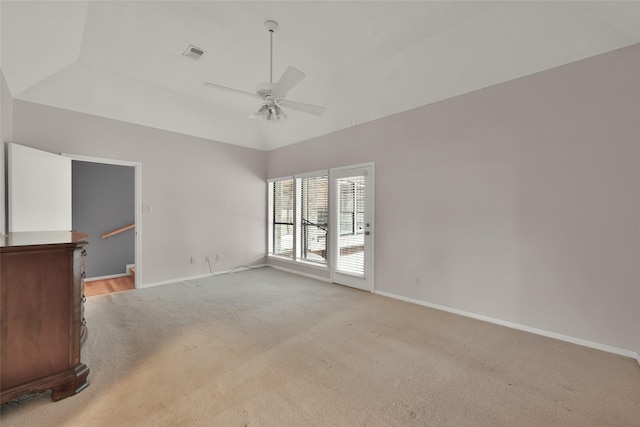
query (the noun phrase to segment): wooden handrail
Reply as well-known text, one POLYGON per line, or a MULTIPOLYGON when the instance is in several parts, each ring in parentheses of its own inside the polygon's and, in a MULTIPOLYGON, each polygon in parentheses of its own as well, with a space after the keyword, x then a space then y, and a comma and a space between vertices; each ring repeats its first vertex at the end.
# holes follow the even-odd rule
POLYGON ((102 235, 102 239, 106 239, 113 236, 133 228, 135 227, 135 224, 130 224, 132 225, 125 226, 109 232, 102 235))

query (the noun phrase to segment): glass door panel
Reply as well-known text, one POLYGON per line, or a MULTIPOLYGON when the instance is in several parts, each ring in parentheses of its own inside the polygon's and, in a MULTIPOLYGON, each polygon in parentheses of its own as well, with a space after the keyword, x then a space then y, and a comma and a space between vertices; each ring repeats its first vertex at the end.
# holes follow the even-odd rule
POLYGON ((332 277, 334 282, 369 291, 373 290, 373 165, 362 167, 331 170, 331 185, 333 205, 332 212, 333 224, 338 225, 331 228, 332 277))

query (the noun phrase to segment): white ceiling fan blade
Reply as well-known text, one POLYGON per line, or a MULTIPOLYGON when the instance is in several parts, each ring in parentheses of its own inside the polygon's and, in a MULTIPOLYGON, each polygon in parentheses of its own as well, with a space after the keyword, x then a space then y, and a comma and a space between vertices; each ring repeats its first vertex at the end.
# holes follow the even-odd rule
POLYGON ((299 111, 314 115, 321 115, 326 109, 325 107, 293 101, 284 99, 277 101, 281 106, 293 109, 299 111))
POLYGON ((255 119, 262 117, 260 113, 266 108, 266 103, 261 103, 248 117, 248 118, 255 119))
POLYGON ((301 81, 305 78, 305 74, 299 70, 294 67, 289 66, 285 71, 275 86, 272 91, 272 96, 275 98, 280 98, 284 97, 287 93, 301 81))
POLYGON ((252 97, 255 98, 260 98, 260 96, 254 93, 248 92, 241 90, 228 87, 215 84, 208 82, 204 82, 203 84, 204 86, 227 91, 243 95, 247 95, 252 97))

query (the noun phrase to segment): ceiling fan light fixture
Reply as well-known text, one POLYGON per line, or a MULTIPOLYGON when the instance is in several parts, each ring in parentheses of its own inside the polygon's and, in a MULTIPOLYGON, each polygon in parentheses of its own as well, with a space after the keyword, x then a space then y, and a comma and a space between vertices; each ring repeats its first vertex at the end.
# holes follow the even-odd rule
POLYGON ((253 118, 261 118, 268 122, 273 124, 284 121, 287 117, 283 110, 275 101, 270 101, 263 104, 248 117, 253 118))
POLYGON ((278 25, 275 21, 269 20, 264 23, 269 33, 270 39, 269 71, 270 75, 269 81, 261 83, 257 86, 255 94, 225 86, 220 85, 204 81, 203 85, 210 87, 261 99, 263 102, 248 118, 261 118, 271 123, 276 123, 286 120, 287 117, 282 108, 283 107, 288 108, 310 114, 319 116, 325 111, 325 107, 285 99, 287 93, 305 78, 305 74, 294 67, 290 66, 286 69, 278 82, 273 83, 273 33, 277 31, 278 25))

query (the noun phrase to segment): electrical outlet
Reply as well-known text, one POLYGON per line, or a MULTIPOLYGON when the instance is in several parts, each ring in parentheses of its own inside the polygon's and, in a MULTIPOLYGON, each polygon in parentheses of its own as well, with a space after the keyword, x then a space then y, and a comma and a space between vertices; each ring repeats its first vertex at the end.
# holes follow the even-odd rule
POLYGON ((215 259, 217 261, 219 261, 221 258, 220 254, 216 254, 215 259))
POLYGON ((210 262, 209 256, 205 256, 204 259, 204 260, 206 263, 210 262))
POLYGON ((195 257, 190 257, 190 264, 195 264, 195 257))

